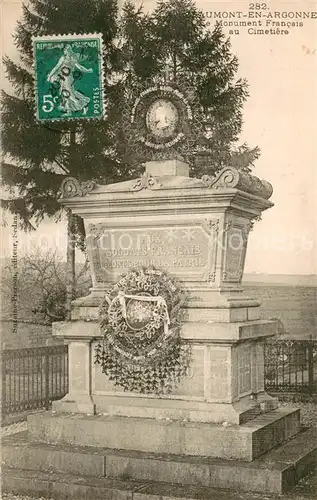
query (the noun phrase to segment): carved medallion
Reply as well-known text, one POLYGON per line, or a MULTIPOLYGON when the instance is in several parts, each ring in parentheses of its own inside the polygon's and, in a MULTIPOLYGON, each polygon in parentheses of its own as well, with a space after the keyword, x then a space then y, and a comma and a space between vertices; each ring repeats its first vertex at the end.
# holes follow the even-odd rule
POLYGON ((124 112, 124 117, 126 125, 125 130, 127 141, 131 149, 131 154, 139 157, 142 161, 146 160, 174 158, 186 159, 186 155, 190 152, 202 133, 202 126, 203 120, 199 103, 194 90, 188 83, 176 81, 163 81, 149 81, 139 86, 135 86, 132 90, 124 112))

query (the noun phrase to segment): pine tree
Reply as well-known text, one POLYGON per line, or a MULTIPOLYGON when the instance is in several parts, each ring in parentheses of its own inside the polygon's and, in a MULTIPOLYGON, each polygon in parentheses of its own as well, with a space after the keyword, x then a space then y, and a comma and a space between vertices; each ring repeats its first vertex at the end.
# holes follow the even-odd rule
MULTIPOLYGON (((125 175, 114 148, 114 132, 109 114, 107 119, 96 121, 68 121, 49 123, 38 123, 35 118, 32 35, 39 35, 102 32, 104 45, 105 93, 109 101, 116 88, 108 82, 107 77, 118 65, 118 51, 113 42, 117 32, 117 0, 92 0, 88 3, 81 0, 30 0, 28 6, 24 5, 22 19, 17 26, 14 38, 21 61, 17 64, 5 56, 4 62, 7 76, 13 87, 14 95, 2 91, 2 135, 3 151, 6 160, 2 165, 2 182, 10 189, 12 195, 9 200, 2 200, 3 207, 19 215, 19 219, 25 229, 32 229, 42 220, 45 215, 52 216, 60 214, 60 206, 57 201, 60 185, 65 176, 72 176, 82 181, 96 179, 102 182, 116 181, 125 175)), ((68 233, 70 237, 68 244, 68 308, 73 294, 74 260, 74 234, 83 235, 83 220, 68 214, 68 233)), ((77 242, 82 244, 82 238, 78 237, 77 242)))

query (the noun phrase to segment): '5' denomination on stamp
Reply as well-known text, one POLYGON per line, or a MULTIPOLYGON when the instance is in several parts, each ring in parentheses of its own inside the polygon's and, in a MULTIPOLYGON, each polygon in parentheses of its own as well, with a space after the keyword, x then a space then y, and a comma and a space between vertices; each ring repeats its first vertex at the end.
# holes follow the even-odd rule
POLYGON ((86 35, 57 35, 37 37, 33 38, 35 77, 36 116, 39 121, 43 121, 102 118, 104 112, 103 89, 102 34, 88 34, 86 35))

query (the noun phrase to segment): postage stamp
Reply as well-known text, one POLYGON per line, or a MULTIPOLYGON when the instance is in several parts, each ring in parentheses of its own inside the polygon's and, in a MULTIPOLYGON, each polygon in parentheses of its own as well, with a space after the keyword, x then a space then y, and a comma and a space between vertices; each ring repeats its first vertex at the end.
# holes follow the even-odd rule
POLYGON ((102 35, 98 34, 71 35, 58 35, 37 37, 33 38, 35 81, 36 116, 39 121, 47 121, 77 119, 86 119, 101 118, 104 113, 103 90, 102 35))

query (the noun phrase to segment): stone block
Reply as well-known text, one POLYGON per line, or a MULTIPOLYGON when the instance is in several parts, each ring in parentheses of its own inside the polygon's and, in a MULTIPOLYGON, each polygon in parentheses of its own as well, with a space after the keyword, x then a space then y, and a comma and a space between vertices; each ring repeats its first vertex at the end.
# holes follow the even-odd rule
POLYGON ((257 429, 254 434, 253 447, 253 453, 255 457, 262 455, 271 449, 283 443, 299 432, 300 426, 300 411, 296 410, 292 412, 286 411, 283 419, 279 418, 271 419, 271 417, 274 413, 277 416, 283 412, 282 408, 262 415, 253 420, 249 420, 245 425, 251 431, 257 429), (275 445, 271 446, 273 442, 275 445))
POLYGON ((77 320, 79 321, 63 322, 57 322, 52 324, 52 332, 54 337, 72 340, 91 339, 100 337, 99 321, 89 321, 77 320))
POLYGON ((202 324, 206 322, 207 323, 228 323, 240 321, 247 321, 247 307, 235 308, 230 308, 220 307, 216 308, 198 307, 186 307, 186 321, 194 323, 198 323, 202 324))
POLYGON ((221 340, 244 340, 271 337, 277 333, 277 321, 261 320, 253 320, 255 321, 226 323, 224 322, 190 322, 186 321, 183 323, 181 335, 185 340, 198 340, 207 342, 221 340))
MULTIPOLYGON (((102 396, 94 395, 94 400, 98 414, 104 414, 118 416, 145 418, 152 418, 158 420, 173 420, 198 422, 242 424, 262 413, 257 397, 245 397, 233 403, 228 404, 220 404, 197 400, 193 401, 183 399, 165 398, 136 397, 126 394, 112 395, 102 396)), ((261 402, 272 398, 263 392, 261 402)))
MULTIPOLYGON (((264 366, 263 357, 263 345, 245 340, 244 342, 228 343, 217 341, 199 344, 192 343, 193 359, 188 375, 182 379, 178 386, 168 395, 160 396, 159 400, 172 398, 191 401, 193 413, 197 410, 196 401, 205 401, 216 404, 228 404, 236 402, 239 398, 250 395, 255 395, 263 391, 264 366)), ((92 370, 92 396, 96 404, 97 413, 107 411, 107 403, 106 398, 109 396, 116 396, 124 398, 128 396, 135 397, 135 406, 139 406, 140 394, 125 391, 115 385, 103 374, 99 365, 93 365, 92 370), (104 404, 102 400, 103 395, 105 399, 104 404)), ((227 407, 215 407, 209 409, 210 415, 208 421, 221 422, 225 420, 231 423, 239 423, 234 412, 230 417, 227 407)), ((144 395, 148 400, 149 413, 155 395, 144 395)))
POLYGON ((71 320, 74 321, 82 320, 89 321, 98 321, 99 319, 99 308, 97 307, 77 306, 78 307, 73 307, 71 313, 71 320))
MULTIPOLYGON (((59 473, 28 470, 6 469, 2 479, 2 489, 6 492, 13 492, 16 494, 33 495, 31 496, 50 498, 53 496, 62 500, 68 499, 85 500, 134 500, 134 491, 139 491, 143 483, 137 483, 125 481, 111 480, 104 478, 93 478, 76 476, 59 473)), ((149 500, 145 495, 142 500, 149 500)))
MULTIPOLYGON (((276 321, 255 320, 247 322, 184 322, 181 335, 192 344, 193 354, 193 361, 187 376, 182 379, 178 385, 166 399, 186 400, 191 402, 191 410, 173 412, 169 407, 158 416, 165 418, 184 418, 197 421, 224 422, 235 424, 245 421, 255 409, 252 403, 241 412, 229 406, 245 396, 255 395, 264 391, 264 372, 263 343, 259 341, 274 334, 276 330, 276 321), (204 411, 197 410, 196 401, 206 401, 215 405, 204 411)), ((135 397, 134 417, 144 414, 143 409, 137 410, 141 394, 125 392, 119 386, 115 386, 94 362, 94 349, 100 334, 98 321, 76 320, 78 321, 54 323, 53 328, 55 338, 62 338, 69 343, 69 394, 60 401, 53 402, 53 410, 60 412, 99 413, 107 412, 108 396, 126 397, 126 395, 135 397)), ((156 417, 157 411, 152 409, 152 402, 155 395, 145 395, 151 403, 148 404, 148 414, 156 417)), ((227 308, 230 313, 246 311, 246 308, 227 308)), ((262 400, 262 411, 267 411, 272 407, 267 407, 262 400)), ((124 407, 124 398, 119 406, 124 407)), ((89 306, 91 310, 96 307, 89 306)))
MULTIPOLYGON (((200 345, 193 345, 192 347, 193 359, 188 376, 183 378, 173 392, 175 397, 180 395, 187 398, 187 399, 196 400, 197 398, 204 399, 204 379, 205 375, 204 368, 204 346, 200 345)), ((137 406, 140 394, 124 391, 119 386, 115 386, 102 372, 100 365, 94 365, 92 368, 92 393, 100 396, 104 394, 105 396, 110 394, 117 395, 122 394, 123 396, 132 395, 136 397, 136 404, 137 406)), ((153 395, 150 396, 150 402, 153 398, 153 395)))
POLYGON ((89 414, 91 415, 96 413, 95 405, 91 396, 84 394, 77 393, 72 395, 68 394, 60 400, 54 401, 52 403, 52 410, 56 412, 63 413, 78 413, 89 414))
POLYGON ((133 456, 126 456, 110 454, 106 458, 107 468, 107 477, 123 477, 145 481, 152 481, 191 485, 210 486, 210 472, 208 463, 199 463, 182 461, 176 458, 159 459, 133 456))
MULTIPOLYGON (((280 494, 291 487, 316 465, 317 455, 316 429, 311 429, 301 433, 281 446, 250 462, 199 457, 146 453, 111 449, 35 443, 27 440, 24 433, 4 438, 2 445, 3 471, 3 485, 13 487, 15 492, 46 492, 47 481, 52 488, 49 495, 60 493, 63 499, 67 491, 73 498, 81 498, 82 493, 89 496, 95 491, 95 498, 99 498, 102 490, 106 498, 113 498, 115 491, 109 492, 108 488, 116 490, 120 498, 129 490, 134 494, 141 491, 157 495, 162 491, 163 483, 169 487, 169 494, 166 499, 174 498, 175 486, 185 487, 194 494, 191 498, 223 498, 227 500, 233 493, 235 499, 239 499, 242 491, 249 491, 280 494), (30 490, 29 478, 32 473, 34 491, 30 490), (25 489, 22 485, 22 479, 26 480, 25 489), (203 490, 206 496, 200 497, 203 490), (41 490, 37 490, 40 486, 37 481, 41 483, 41 490), (82 490, 78 489, 80 485, 84 486, 82 490), (212 488, 222 488, 217 491, 212 488)), ((177 498, 181 498, 179 488, 177 498)))
POLYGON ((194 398, 205 398, 205 379, 206 375, 205 368, 205 347, 202 345, 192 344, 192 351, 193 359, 190 368, 189 373, 187 377, 183 377, 177 387, 173 392, 175 396, 179 395, 188 396, 194 398))
POLYGON ((248 307, 247 310, 247 320, 250 321, 258 320, 261 318, 261 314, 260 309, 259 307, 248 307))
POLYGON ((37 441, 44 441, 49 443, 112 448, 126 450, 136 450, 145 452, 229 458, 234 458, 250 461, 282 443, 299 432, 299 411, 282 408, 271 412, 239 426, 224 426, 204 423, 192 422, 167 421, 142 418, 135 418, 104 416, 64 415, 53 415, 49 412, 29 416, 28 423, 29 433, 32 440, 37 441), (146 435, 146 439, 139 438, 146 435))
POLYGON ((232 387, 231 383, 232 379, 231 369, 232 365, 232 350, 231 346, 225 345, 212 345, 206 346, 205 375, 205 382, 206 386, 205 391, 205 396, 208 401, 216 402, 229 403, 233 401, 232 387))
MULTIPOLYGON (((222 309, 216 310, 208 310, 208 316, 204 316, 204 309, 196 309, 201 312, 197 314, 196 321, 186 319, 183 324, 182 329, 182 335, 183 339, 204 341, 217 340, 244 340, 250 338, 263 338, 277 334, 278 323, 273 320, 266 320, 240 321, 235 318, 235 322, 231 322, 231 315, 237 309, 227 310, 222 309), (212 313, 216 313, 213 319, 206 320, 207 317, 212 318, 212 313), (221 322, 215 319, 222 317, 221 322), (226 318, 222 315, 229 314, 226 318)), ((99 325, 98 316, 94 317, 96 313, 96 308, 86 308, 90 309, 93 320, 85 320, 81 318, 75 321, 53 323, 52 327, 53 337, 72 340, 87 339, 95 339, 101 337, 99 325)))
POLYGON ((106 474, 105 465, 105 455, 95 448, 78 446, 74 447, 69 447, 61 445, 48 445, 44 443, 34 443, 28 441, 26 431, 3 440, 2 445, 2 457, 3 461, 7 467, 22 469, 29 469, 31 464, 33 470, 51 471, 75 474, 81 473, 88 476, 103 476, 106 474))
POLYGON ((180 176, 189 177, 189 165, 186 163, 179 160, 175 160, 171 159, 172 160, 154 161, 150 161, 145 163, 146 171, 149 175, 156 176, 180 176))

